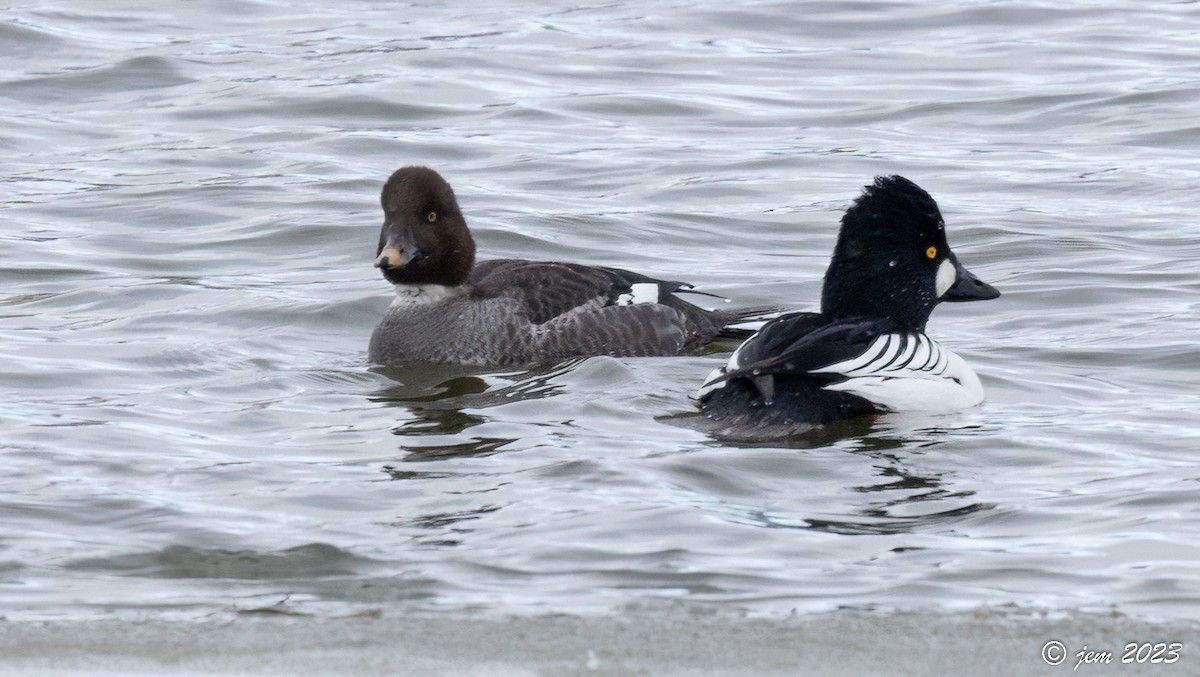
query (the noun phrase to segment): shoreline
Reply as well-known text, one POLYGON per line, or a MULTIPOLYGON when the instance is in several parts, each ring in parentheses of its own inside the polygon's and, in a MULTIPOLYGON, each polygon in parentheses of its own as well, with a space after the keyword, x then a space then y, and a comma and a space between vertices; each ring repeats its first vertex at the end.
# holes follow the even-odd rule
POLYGON ((390 674, 449 675, 855 675, 870 674, 915 675, 940 674, 989 675, 1079 673, 1095 670, 1128 674, 1200 673, 1200 622, 1139 620, 1116 614, 1058 615, 1054 618, 988 611, 948 614, 839 612, 777 619, 744 617, 728 613, 672 609, 593 617, 562 614, 496 617, 463 613, 344 617, 236 615, 226 620, 183 621, 142 618, 136 620, 0 621, 0 675, 371 675, 390 674), (1122 648, 1129 642, 1180 642, 1183 646, 1175 665, 1122 663, 1122 648), (1089 650, 1113 652, 1108 664, 1084 664, 1072 670, 1085 644, 1089 650), (1049 666, 1042 657, 1043 647, 1053 639, 1067 651, 1061 665, 1049 666))

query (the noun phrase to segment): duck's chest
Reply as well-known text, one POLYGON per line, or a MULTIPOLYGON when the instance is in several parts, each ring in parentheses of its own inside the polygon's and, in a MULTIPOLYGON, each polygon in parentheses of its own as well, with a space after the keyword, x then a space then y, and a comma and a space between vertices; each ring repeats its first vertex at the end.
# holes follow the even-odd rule
POLYGON ((398 295, 372 336, 369 351, 371 361, 386 363, 417 361, 468 364, 510 364, 530 361, 532 333, 528 320, 523 321, 506 303, 481 301, 464 296, 435 299, 398 295))

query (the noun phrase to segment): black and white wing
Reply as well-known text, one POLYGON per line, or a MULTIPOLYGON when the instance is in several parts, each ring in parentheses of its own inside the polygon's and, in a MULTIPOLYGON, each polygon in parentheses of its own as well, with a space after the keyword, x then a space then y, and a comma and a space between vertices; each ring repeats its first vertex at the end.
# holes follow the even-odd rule
MULTIPOLYGON (((700 390, 700 397, 734 379, 743 378, 751 380, 767 400, 771 399, 775 375, 817 375, 822 368, 859 357, 881 336, 894 328, 889 321, 854 318, 838 321, 813 313, 792 313, 766 323, 761 330, 738 347, 724 366, 712 372, 700 390)), ((835 381, 840 377, 833 373, 817 377, 822 381, 835 381)))
POLYGON ((921 332, 902 331, 888 320, 858 317, 831 320, 815 314, 798 314, 780 318, 768 324, 734 353, 726 366, 713 372, 700 391, 701 398, 733 379, 743 378, 751 381, 766 403, 774 399, 777 379, 782 376, 803 377, 805 385, 857 395, 884 409, 893 411, 955 409, 978 404, 982 399, 982 388, 975 374, 963 360, 921 332))

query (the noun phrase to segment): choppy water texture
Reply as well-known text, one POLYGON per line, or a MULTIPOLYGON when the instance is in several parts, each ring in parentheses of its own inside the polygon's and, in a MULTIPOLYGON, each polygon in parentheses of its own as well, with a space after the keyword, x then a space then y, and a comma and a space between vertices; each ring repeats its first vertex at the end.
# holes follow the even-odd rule
POLYGON ((76 617, 162 609, 187 615, 262 608, 314 614, 442 609, 595 612, 683 600, 764 614, 834 610, 955 610, 986 605, 1055 612, 1111 609, 1148 618, 1194 618, 1200 606, 1198 263, 1200 259, 1200 5, 1189 3, 970 2, 509 3, 503 8, 361 2, 47 2, 12 2, 0 15, 0 463, 0 610, 7 618, 76 617), (687 426, 691 394, 722 354, 656 359, 588 359, 524 370, 371 367, 364 348, 392 293, 371 265, 380 217, 377 192, 389 171, 412 162, 435 166, 454 184, 485 255, 606 263, 691 282, 744 303, 814 307, 841 211, 874 174, 904 173, 938 199, 959 258, 1006 294, 998 301, 939 308, 930 331, 976 366, 990 397, 981 408, 953 416, 891 416, 803 444, 728 444, 687 426))

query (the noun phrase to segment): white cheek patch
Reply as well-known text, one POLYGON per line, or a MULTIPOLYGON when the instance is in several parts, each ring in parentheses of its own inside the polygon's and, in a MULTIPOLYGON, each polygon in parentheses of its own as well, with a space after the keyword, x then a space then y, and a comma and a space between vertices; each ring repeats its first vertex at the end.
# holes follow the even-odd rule
POLYGON ((953 286, 957 279, 957 269, 950 259, 946 259, 939 266, 936 276, 936 294, 939 299, 953 286))
POLYGON ((617 297, 616 305, 623 306, 646 303, 657 303, 659 300, 659 287, 657 283, 634 283, 628 292, 617 297))

